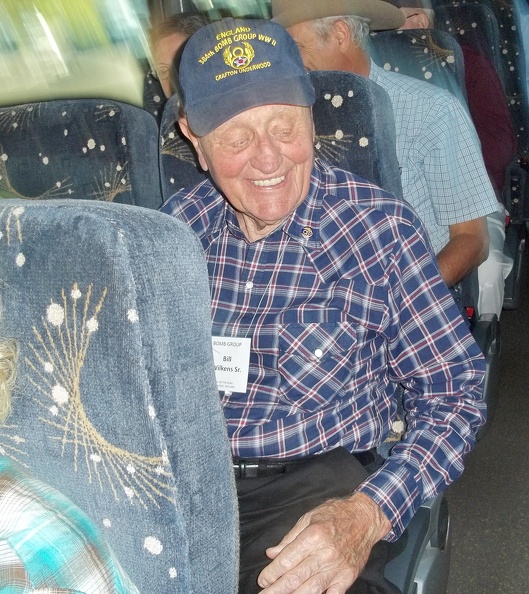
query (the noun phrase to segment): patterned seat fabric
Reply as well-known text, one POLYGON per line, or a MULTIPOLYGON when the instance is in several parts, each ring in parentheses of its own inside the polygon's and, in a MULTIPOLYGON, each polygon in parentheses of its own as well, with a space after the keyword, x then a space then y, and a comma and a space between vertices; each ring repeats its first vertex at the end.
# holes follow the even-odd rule
POLYGON ((160 126, 159 144, 162 193, 165 201, 178 190, 185 187, 192 187, 206 179, 206 174, 201 168, 196 157, 195 151, 190 143, 182 134, 178 123, 179 113, 179 105, 177 95, 172 95, 164 105, 160 126))
POLYGON ((503 84, 505 85, 504 67, 500 52, 500 42, 498 22, 492 10, 484 4, 472 3, 465 4, 446 4, 435 6, 435 28, 445 31, 455 37, 459 42, 471 46, 487 58, 494 66, 503 84))
POLYGON ((159 127, 161 123, 163 110, 163 108, 167 100, 160 83, 150 70, 145 76, 143 90, 143 108, 154 117, 159 127))
POLYGON ((518 145, 518 155, 526 158, 529 147, 529 100, 525 91, 525 79, 526 66, 523 53, 520 49, 520 33, 512 0, 491 0, 469 1, 454 0, 450 3, 446 0, 435 0, 434 5, 436 16, 436 27, 446 30, 451 27, 451 34, 477 44, 489 55, 503 80, 510 110, 515 126, 518 145), (486 18, 473 17, 476 13, 487 14, 486 18), (490 42, 489 37, 496 36, 497 41, 490 42), (490 17, 491 12, 496 19, 490 17))
POLYGON ((396 153, 396 139, 395 126, 390 98, 380 86, 366 78, 355 74, 339 71, 313 71, 310 76, 316 92, 316 101, 313 108, 316 136, 316 154, 331 164, 352 172, 396 195, 402 197, 402 191, 399 168, 396 153))
POLYGON ((464 60, 461 48, 451 35, 445 32, 432 29, 410 29, 406 30, 395 30, 373 33, 370 38, 372 58, 380 67, 432 83, 450 92, 459 98, 462 103, 466 104, 466 96, 464 72, 464 60))
POLYGON ((78 505, 103 531, 123 567, 143 594, 235 593, 237 585, 238 524, 230 452, 213 369, 208 277, 202 249, 189 227, 159 212, 126 205, 68 200, 35 201, 6 199, 0 201, 0 302, 4 311, 0 334, 18 339, 20 346, 20 366, 12 413, 0 433, 1 452, 24 466, 32 475, 56 488, 78 505))
POLYGON ((0 196, 16 197, 33 199, 68 198, 126 203, 157 209, 161 204, 157 139, 158 131, 154 118, 141 108, 110 100, 98 99, 73 99, 28 104, 0 109, 0 196))

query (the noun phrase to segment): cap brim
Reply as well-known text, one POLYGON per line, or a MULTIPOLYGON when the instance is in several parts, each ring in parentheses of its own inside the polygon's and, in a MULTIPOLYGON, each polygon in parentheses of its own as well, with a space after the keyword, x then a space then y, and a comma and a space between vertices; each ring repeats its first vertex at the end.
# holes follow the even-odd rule
POLYGON ((397 29, 405 23, 405 16, 398 8, 383 0, 300 0, 296 2, 289 0, 275 0, 272 4, 273 17, 272 21, 276 22, 286 28, 307 21, 333 16, 341 16, 352 15, 366 18, 370 20, 370 30, 386 30, 397 29))
POLYGON ((213 111, 209 100, 195 104, 186 109, 186 118, 193 133, 199 137, 205 136, 219 126, 239 114, 252 108, 266 105, 281 104, 310 107, 316 99, 314 90, 308 75, 272 81, 268 80, 258 84, 254 83, 238 88, 237 93, 229 92, 215 97, 215 107, 213 111))

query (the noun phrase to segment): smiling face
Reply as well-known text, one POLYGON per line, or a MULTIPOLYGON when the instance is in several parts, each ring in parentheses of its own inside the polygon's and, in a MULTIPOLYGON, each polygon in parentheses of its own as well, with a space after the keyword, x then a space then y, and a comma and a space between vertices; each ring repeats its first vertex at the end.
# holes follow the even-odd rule
POLYGON ((290 215, 305 198, 309 189, 314 157, 314 127, 310 108, 285 105, 265 105, 248 110, 232 118, 202 138, 192 135, 185 118, 179 121, 183 131, 195 145, 202 168, 209 170, 214 181, 235 210, 241 228, 248 240, 254 241, 271 233, 290 215))

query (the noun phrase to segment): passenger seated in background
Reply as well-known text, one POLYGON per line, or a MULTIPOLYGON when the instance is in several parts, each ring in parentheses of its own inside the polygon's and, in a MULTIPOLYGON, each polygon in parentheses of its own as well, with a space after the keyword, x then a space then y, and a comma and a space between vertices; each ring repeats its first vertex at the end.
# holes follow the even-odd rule
MULTIPOLYGON (((50 592, 75 592, 81 594, 134 594, 139 592, 122 568, 97 528, 85 514, 61 493, 28 475, 24 469, 7 456, 0 456, 0 591, 13 593, 50 592)), ((11 410, 11 390, 14 382, 17 348, 13 341, 0 338, 0 424, 5 422, 11 410)))
POLYGON ((206 16, 200 14, 180 13, 167 18, 155 27, 153 29, 151 33, 151 41, 156 71, 155 73, 161 85, 166 98, 169 98, 175 91, 173 65, 174 59, 184 43, 194 32, 209 22, 206 16))
POLYGON ((400 165, 404 198, 414 207, 428 232, 444 280, 461 307, 459 282, 488 257, 488 241, 486 215, 497 211, 499 207, 483 163, 476 133, 466 111, 455 97, 431 84, 381 69, 370 58, 365 45, 370 30, 390 29, 401 27, 405 19, 395 6, 383 0, 353 0, 321 2, 317 0, 272 0, 273 20, 286 27, 298 45, 306 68, 310 70, 344 70, 368 77, 387 91, 393 104, 397 139, 397 155, 400 165))
POLYGON ((280 25, 269 21, 224 19, 201 29, 189 39, 183 51, 179 72, 182 114, 180 126, 196 150, 203 169, 213 178, 191 189, 180 190, 163 205, 162 210, 187 222, 201 240, 207 259, 211 288, 214 349, 222 349, 219 366, 227 376, 218 383, 232 448, 238 491, 241 534, 240 594, 293 592, 394 594, 398 590, 383 577, 387 543, 399 537, 421 504, 446 488, 462 472, 464 456, 472 447, 484 413, 481 386, 485 369, 484 361, 443 281, 423 227, 415 212, 403 201, 352 174, 314 159, 314 127, 311 110, 316 95, 293 40, 280 25), (404 401, 409 429, 385 461, 376 455, 376 447, 387 438, 395 416, 401 383, 406 387, 404 401))
POLYGON ((146 75, 144 82, 144 108, 152 113, 159 123, 165 102, 175 91, 175 79, 176 73, 173 67, 174 62, 184 43, 195 31, 209 22, 205 14, 179 13, 163 20, 151 30, 150 39, 155 68, 146 75))
MULTIPOLYGON (((464 56, 465 76, 465 84, 469 110, 481 144, 481 149, 487 171, 498 200, 502 204, 502 196, 507 168, 516 154, 517 144, 512 120, 503 88, 499 77, 491 62, 482 54, 461 39, 459 41, 464 56)), ((480 286, 478 309, 481 313, 495 313, 500 317, 504 297, 503 285, 513 265, 512 259, 503 253, 505 238, 505 210, 490 214, 487 219, 489 237, 489 259, 478 268, 478 275, 480 286)), ((421 29, 434 27, 434 12, 428 0, 389 0, 404 13, 406 20, 401 29, 421 29)))

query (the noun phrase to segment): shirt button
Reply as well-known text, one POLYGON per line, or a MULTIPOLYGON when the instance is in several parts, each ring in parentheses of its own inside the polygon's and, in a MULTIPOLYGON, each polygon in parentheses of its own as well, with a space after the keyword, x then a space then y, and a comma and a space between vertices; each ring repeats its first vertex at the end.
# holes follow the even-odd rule
POLYGON ((226 397, 230 397, 232 394, 232 392, 230 391, 225 391, 224 394, 226 397))
POLYGON ((322 357, 323 355, 323 351, 319 348, 314 351, 314 354, 318 359, 322 357))
POLYGON ((250 290, 254 287, 254 283, 251 281, 247 281, 245 285, 246 289, 250 290))

